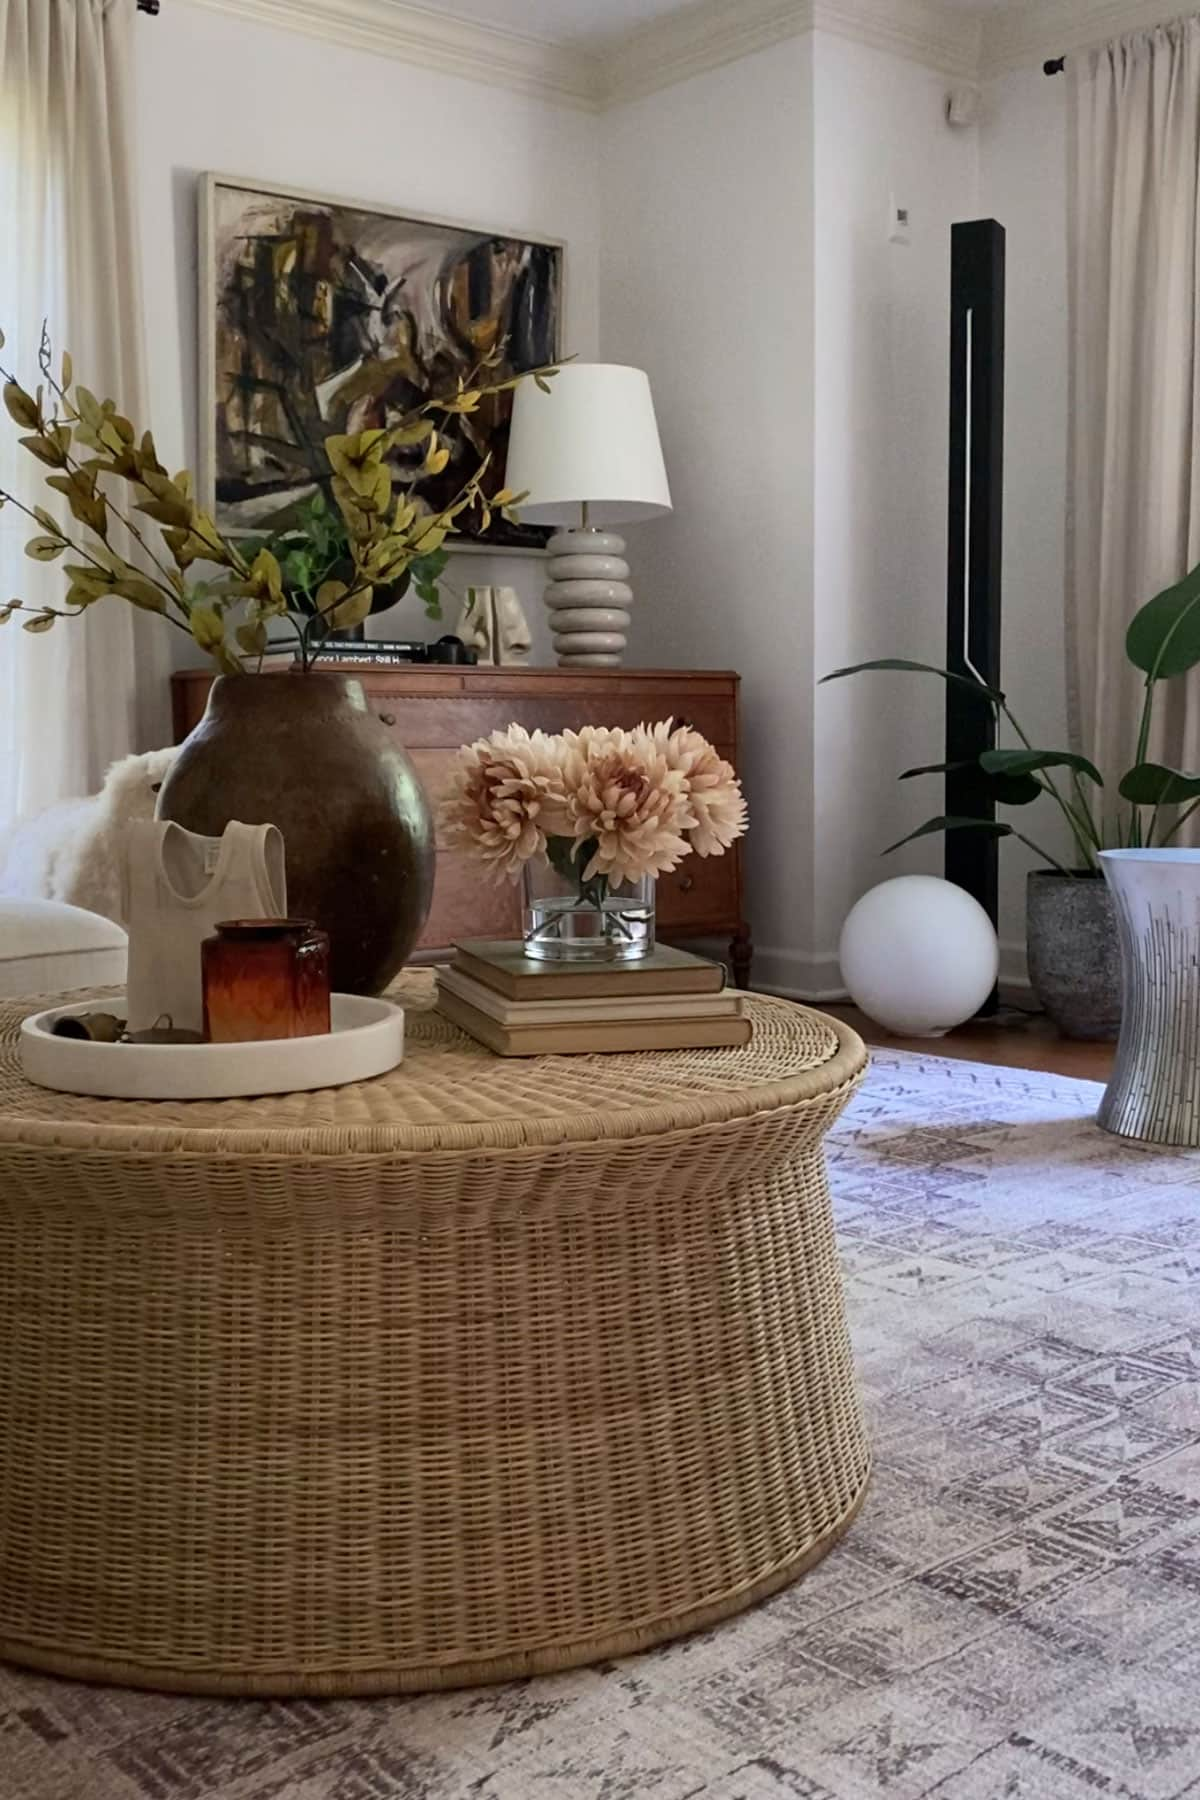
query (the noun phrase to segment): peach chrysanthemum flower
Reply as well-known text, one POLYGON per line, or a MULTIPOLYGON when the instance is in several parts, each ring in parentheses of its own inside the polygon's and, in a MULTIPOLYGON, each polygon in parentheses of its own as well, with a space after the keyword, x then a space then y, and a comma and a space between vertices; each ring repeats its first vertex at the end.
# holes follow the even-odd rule
POLYGON ((669 767, 666 757, 647 733, 587 727, 579 733, 566 733, 563 786, 577 844, 594 843, 595 848, 582 873, 585 881, 602 874, 615 884, 660 875, 675 868, 690 849, 685 834, 695 822, 687 802, 686 783, 681 773, 669 767))
POLYGON ((515 725, 463 748, 457 755, 450 787, 439 809, 439 824, 449 844, 472 851, 494 875, 517 879, 524 864, 532 858, 545 855, 547 835, 572 835, 572 825, 563 790, 563 746, 561 740, 515 725))
POLYGON ((691 848, 702 857, 722 854, 747 830, 747 806, 735 770, 700 733, 687 726, 676 727, 671 719, 648 729, 648 734, 670 768, 681 773, 686 781, 688 801, 696 821, 689 834, 691 848))

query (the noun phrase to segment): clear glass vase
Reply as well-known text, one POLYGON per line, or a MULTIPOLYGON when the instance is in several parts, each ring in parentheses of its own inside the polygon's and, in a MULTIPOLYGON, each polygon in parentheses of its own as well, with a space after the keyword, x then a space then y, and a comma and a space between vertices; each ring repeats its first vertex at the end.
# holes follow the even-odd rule
POLYGON ((529 957, 545 961, 626 962, 650 954, 655 944, 655 880, 648 876, 636 882, 614 883, 604 876, 585 882, 581 873, 588 857, 575 861, 569 841, 551 839, 551 863, 526 862, 523 872, 523 928, 525 951, 529 957))

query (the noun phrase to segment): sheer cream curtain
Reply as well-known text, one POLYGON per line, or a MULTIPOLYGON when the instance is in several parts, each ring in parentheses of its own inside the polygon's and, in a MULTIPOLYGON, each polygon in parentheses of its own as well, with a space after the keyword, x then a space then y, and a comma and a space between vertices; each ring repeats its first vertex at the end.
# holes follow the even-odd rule
MULTIPOLYGON (((136 28, 136 0, 0 0, 0 324, 7 339, 0 362, 28 387, 38 380, 37 354, 44 319, 57 348, 70 348, 79 380, 146 425, 141 344, 142 317, 133 143, 132 35, 136 28)), ((110 761, 134 749, 166 741, 164 707, 167 655, 162 620, 137 616, 125 602, 111 598, 43 635, 28 634, 14 618, 0 632, 0 822, 33 813, 62 798, 95 791, 110 761)), ((38 564, 24 556, 24 543, 38 529, 10 503, 0 511, 0 597, 61 604, 65 586, 55 564, 38 564)), ((0 487, 26 501, 59 510, 36 461, 17 446, 18 431, 6 418, 0 421, 0 487)))
MULTIPOLYGON (((1078 745, 1097 760, 1111 782, 1133 762, 1142 687, 1123 656, 1126 628, 1137 607, 1200 562, 1200 19, 1195 17, 1132 35, 1072 61, 1070 68, 1071 397, 1068 550, 1068 658, 1072 722, 1078 745)), ((1162 709, 1155 755, 1177 767, 1200 768, 1200 685, 1180 682, 1162 709)))

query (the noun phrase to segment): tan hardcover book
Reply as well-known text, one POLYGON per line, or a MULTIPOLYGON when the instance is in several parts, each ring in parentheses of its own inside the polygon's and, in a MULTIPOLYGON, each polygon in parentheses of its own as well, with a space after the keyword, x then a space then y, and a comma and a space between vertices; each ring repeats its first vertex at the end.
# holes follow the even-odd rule
POLYGON ((451 993, 506 1028, 528 1029, 536 1025, 583 1025, 602 1021, 620 1023, 651 1023, 663 1019, 672 1020, 740 1017, 740 997, 732 990, 710 993, 608 995, 594 998, 557 998, 545 1000, 511 1000, 454 966, 438 970, 439 989, 451 993))
POLYGON ((577 964, 544 962, 525 957, 519 942, 472 940, 455 945, 453 966, 512 1001, 602 998, 660 993, 719 993, 726 984, 723 965, 668 946, 658 945, 652 953, 631 963, 584 968, 577 964))
POLYGON ((438 992, 438 1011, 500 1057, 510 1057, 703 1048, 740 1047, 750 1042, 753 1028, 746 1017, 703 1020, 662 1020, 651 1023, 600 1022, 586 1025, 540 1025, 510 1030, 446 990, 438 992))

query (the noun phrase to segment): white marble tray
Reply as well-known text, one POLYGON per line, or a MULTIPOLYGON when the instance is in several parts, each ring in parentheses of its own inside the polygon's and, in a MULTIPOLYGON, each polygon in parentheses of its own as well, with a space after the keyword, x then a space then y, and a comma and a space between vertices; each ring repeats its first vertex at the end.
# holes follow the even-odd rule
POLYGON ((158 1045, 111 1044, 54 1036, 53 1025, 58 1018, 100 1010, 123 1016, 124 995, 52 1009, 24 1020, 21 1030, 21 1060, 25 1077, 39 1085, 64 1092, 138 1100, 189 1100, 251 1097, 345 1085, 387 1073, 403 1059, 404 1013, 385 1000, 337 994, 331 1000, 332 1033, 326 1035, 238 1044, 158 1045))

